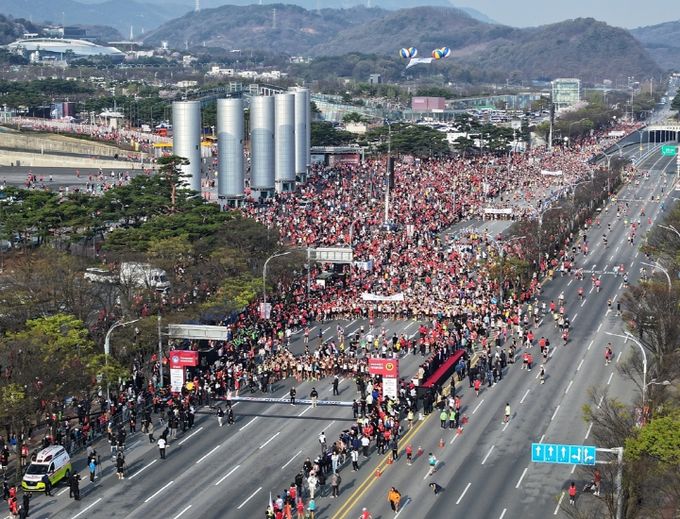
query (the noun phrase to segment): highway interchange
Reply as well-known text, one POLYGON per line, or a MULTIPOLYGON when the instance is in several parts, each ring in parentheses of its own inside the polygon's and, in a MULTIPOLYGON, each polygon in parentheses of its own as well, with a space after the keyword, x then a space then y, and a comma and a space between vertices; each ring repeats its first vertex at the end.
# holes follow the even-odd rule
MULTIPOLYGON (((670 195, 676 159, 661 157, 658 149, 650 148, 638 165, 638 170, 650 170, 650 179, 625 186, 618 197, 629 202, 630 212, 617 218, 615 206, 601 213, 602 227, 588 231, 590 251, 587 257, 579 256, 576 267, 586 270, 583 282, 565 275, 545 284, 541 300, 551 301, 564 291, 572 325, 569 344, 564 347, 551 317, 547 316, 535 335, 549 337, 554 349, 546 366, 546 384, 539 385, 537 365, 532 372, 521 371, 519 363, 509 368, 497 386, 483 389, 478 397, 462 384, 463 413, 470 418, 461 435, 452 430, 442 430, 433 415, 418 423, 400 444, 402 452, 407 443, 436 454, 441 462, 438 472, 428 479, 425 455, 408 467, 403 457, 389 467, 373 450, 368 460, 360 459, 361 470, 355 473, 343 466, 339 499, 319 498, 316 518, 355 519, 366 506, 375 519, 394 516, 385 497, 391 485, 402 492, 402 511, 396 515, 404 518, 465 516, 472 519, 546 518, 561 514, 566 487, 575 474, 571 465, 530 464, 531 442, 589 444, 589 425, 582 420, 581 406, 589 400, 588 389, 598 383, 612 394, 630 401, 633 397, 632 385, 617 372, 616 364, 633 350, 619 340, 613 341, 615 362, 605 367, 603 346, 612 339, 605 332, 622 333, 622 323, 613 310, 607 311, 607 300, 618 301, 622 295, 622 279, 612 273, 614 266, 623 264, 634 282, 645 256, 637 250, 649 226, 640 209, 655 220, 661 215, 660 203, 650 201, 653 195, 670 195), (626 242, 631 219, 642 221, 634 247, 626 242), (602 275, 602 291, 591 291, 590 270, 602 275), (502 424, 503 408, 508 401, 513 411, 509 424, 502 424), (426 484, 435 480, 445 491, 436 497, 426 484), (585 287, 585 301, 578 300, 578 287, 585 287), (602 243, 602 233, 608 233, 608 248, 602 243), (383 468, 382 477, 375 477, 376 466, 383 468), (606 223, 612 223, 611 233, 606 231, 606 223)), ((286 400, 291 381, 277 384, 275 395, 282 403, 238 402, 235 408, 236 424, 220 428, 211 409, 200 409, 194 429, 170 441, 167 459, 160 461, 157 448, 138 432, 127 440, 128 478, 118 481, 104 441, 96 446, 104 461, 95 483, 89 483, 83 455, 77 455, 73 466, 83 475, 80 502, 69 500, 67 487, 60 485, 53 497, 37 496, 31 504, 31 518, 182 518, 263 517, 271 492, 274 497, 290 484, 305 458, 319 455, 318 433, 324 431, 330 442, 352 423, 351 407, 291 405, 286 400)), ((305 398, 314 384, 324 399, 339 399, 349 402, 358 395, 351 379, 340 382, 340 397, 332 397, 330 379, 297 385, 298 398, 305 398)), ((419 324, 413 321, 376 321, 376 327, 386 326, 387 332, 415 336, 419 324)), ((408 355, 401 360, 402 377, 414 374, 422 357, 408 355)), ((337 321, 321 323, 325 341, 334 336, 337 321)), ((340 322, 350 334, 369 323, 357 320, 340 322)), ((303 346, 299 333, 293 342, 293 351, 299 353, 303 346)), ((642 154, 635 145, 625 150, 631 156, 642 154)))

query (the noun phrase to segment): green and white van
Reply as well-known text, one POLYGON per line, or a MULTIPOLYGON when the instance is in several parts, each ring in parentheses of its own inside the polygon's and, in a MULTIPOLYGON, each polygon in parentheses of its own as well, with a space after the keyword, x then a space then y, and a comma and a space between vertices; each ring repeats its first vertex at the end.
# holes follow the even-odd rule
POLYGON ((27 492, 41 492, 45 490, 45 485, 42 481, 43 476, 47 474, 53 486, 64 478, 69 479, 72 469, 70 458, 64 447, 59 445, 53 445, 42 450, 38 453, 35 460, 28 466, 22 480, 22 489, 27 492))

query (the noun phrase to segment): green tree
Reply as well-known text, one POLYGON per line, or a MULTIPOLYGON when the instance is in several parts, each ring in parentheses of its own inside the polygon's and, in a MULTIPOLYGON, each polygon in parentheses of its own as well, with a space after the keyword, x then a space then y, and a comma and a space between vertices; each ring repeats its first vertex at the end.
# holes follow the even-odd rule
POLYGON ((350 123, 360 123, 365 122, 365 121, 364 117, 360 114, 356 112, 351 112, 344 114, 342 119, 343 123, 347 124, 350 123))
POLYGON ((160 178, 165 180, 170 187, 170 196, 171 208, 170 210, 173 214, 176 210, 177 196, 177 190, 185 186, 185 182, 184 179, 188 176, 181 170, 181 166, 189 165, 189 160, 185 158, 174 155, 162 157, 157 162, 161 165, 159 173, 160 178))
POLYGON ((314 121, 311 125, 311 146, 342 146, 353 142, 356 140, 356 136, 349 132, 338 130, 332 123, 323 121, 314 121))

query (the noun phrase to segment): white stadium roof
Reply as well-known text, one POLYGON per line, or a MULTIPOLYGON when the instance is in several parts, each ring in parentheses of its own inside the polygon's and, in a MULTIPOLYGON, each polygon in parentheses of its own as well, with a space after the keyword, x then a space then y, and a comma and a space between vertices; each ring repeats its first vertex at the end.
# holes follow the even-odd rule
POLYGON ((71 50, 77 57, 84 57, 102 55, 116 57, 123 57, 124 53, 115 47, 101 46, 86 40, 53 38, 24 38, 7 45, 7 48, 12 51, 22 50, 26 52, 32 52, 37 51, 61 54, 71 50))

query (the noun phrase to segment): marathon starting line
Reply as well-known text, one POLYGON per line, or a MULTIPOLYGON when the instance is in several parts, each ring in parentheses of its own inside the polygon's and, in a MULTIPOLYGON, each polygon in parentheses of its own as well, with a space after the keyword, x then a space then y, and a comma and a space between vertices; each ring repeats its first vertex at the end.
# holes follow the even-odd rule
MULTIPOLYGON (((233 396, 230 401, 239 401, 250 402, 282 404, 290 405, 290 399, 286 397, 286 399, 266 397, 251 397, 245 396, 237 397, 233 396)), ((328 400, 316 400, 316 406, 340 406, 351 407, 353 402, 328 400)), ((302 405, 312 405, 313 403, 311 399, 295 399, 295 405, 301 404, 302 405)), ((221 399, 226 401, 226 398, 221 399)))

